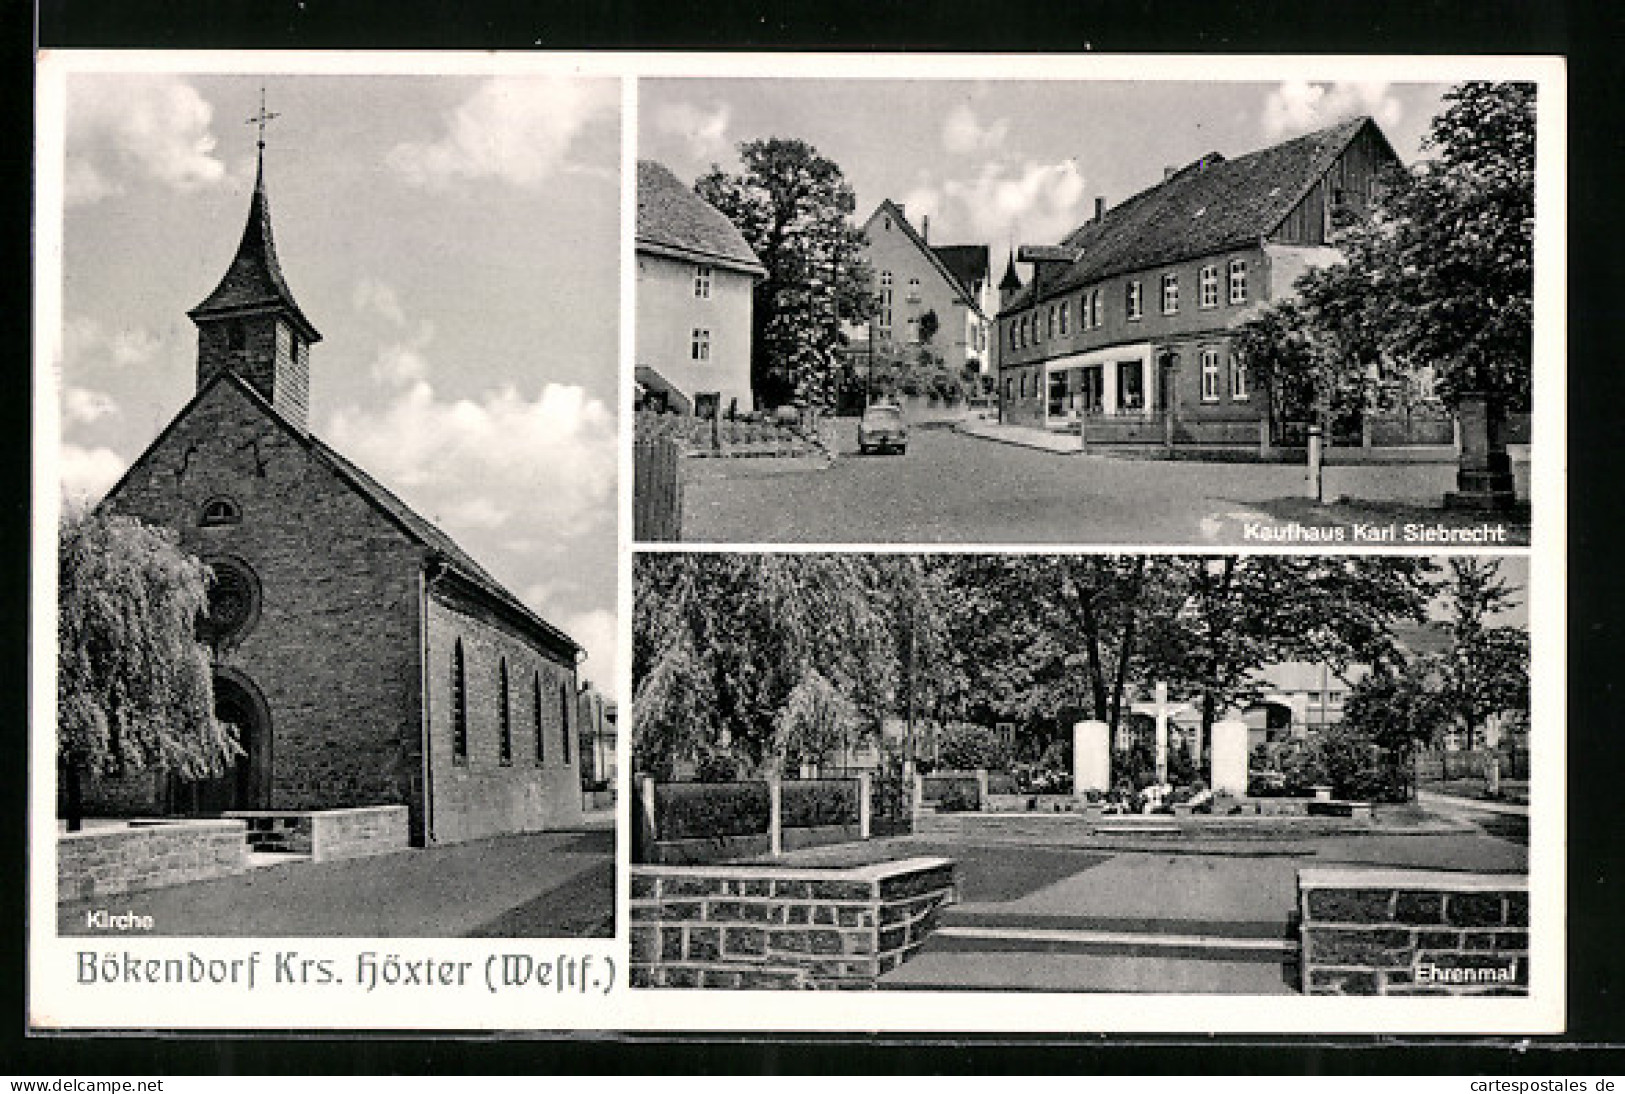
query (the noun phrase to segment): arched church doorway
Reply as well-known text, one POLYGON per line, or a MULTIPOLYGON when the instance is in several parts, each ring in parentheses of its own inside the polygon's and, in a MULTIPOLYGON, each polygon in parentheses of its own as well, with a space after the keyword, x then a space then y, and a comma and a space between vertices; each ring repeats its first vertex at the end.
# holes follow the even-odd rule
POLYGON ((262 695, 248 678, 235 670, 217 670, 214 682, 216 719, 234 727, 241 753, 225 772, 210 778, 191 780, 175 778, 172 793, 172 812, 196 816, 218 815, 228 810, 268 808, 270 803, 271 767, 271 727, 268 709, 262 695))

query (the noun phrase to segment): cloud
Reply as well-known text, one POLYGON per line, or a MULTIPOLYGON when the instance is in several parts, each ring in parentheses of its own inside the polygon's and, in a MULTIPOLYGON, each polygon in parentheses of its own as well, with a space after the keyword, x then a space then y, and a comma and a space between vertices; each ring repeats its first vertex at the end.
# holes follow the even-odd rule
POLYGON ((152 360, 161 347, 161 340, 145 328, 129 327, 110 332, 96 319, 82 316, 68 318, 64 328, 63 354, 65 365, 82 366, 108 362, 121 367, 144 364, 152 360))
POLYGON ((65 443, 61 446, 58 464, 58 471, 61 493, 65 500, 94 502, 100 499, 125 471, 125 462, 116 453, 105 447, 87 448, 65 443))
POLYGON ((461 529, 477 533, 502 528, 545 529, 550 536, 567 536, 597 519, 613 517, 617 465, 616 418, 612 410, 577 386, 549 384, 532 400, 510 385, 487 393, 481 400, 441 401, 427 382, 419 380, 381 407, 353 408, 336 413, 326 433, 340 449, 400 492, 420 511, 443 523, 455 538, 461 529))
POLYGON ((381 316, 395 325, 405 326, 406 317, 397 295, 391 286, 371 278, 363 278, 356 286, 353 293, 353 303, 356 310, 381 316))
POLYGON ((1383 127, 1391 127, 1399 121, 1404 109, 1398 99, 1389 93, 1388 82, 1337 82, 1332 84, 1286 81, 1279 85, 1267 98, 1262 111, 1261 123, 1267 135, 1272 138, 1314 130, 1360 115, 1371 115, 1383 127))
POLYGON ((1080 207, 1085 191, 1085 181, 1075 162, 1068 160, 1053 164, 1027 163, 1018 168, 997 164, 986 164, 974 179, 967 182, 950 180, 944 184, 944 194, 962 211, 976 238, 999 239, 1014 227, 1018 239, 1027 242, 1056 242, 1083 219, 1080 207))
POLYGON ((67 386, 63 394, 63 414, 65 421, 71 424, 88 424, 119 413, 119 407, 112 397, 104 393, 80 387, 67 386))
POLYGON ((134 179, 152 181, 187 193, 227 179, 226 164, 213 154, 217 141, 211 130, 213 108, 188 82, 172 77, 102 76, 77 76, 70 82, 67 115, 66 201, 71 205, 91 203, 123 192, 125 183, 134 179))
POLYGON ((942 136, 944 146, 949 152, 964 155, 990 154, 998 149, 1004 142, 1009 130, 1009 122, 1004 118, 982 127, 970 105, 960 104, 952 109, 944 120, 942 136))
POLYGON ((926 217, 940 221, 944 207, 944 198, 941 191, 929 186, 922 185, 910 190, 904 194, 902 201, 906 214, 912 224, 921 225, 926 217))
POLYGON ((388 162, 412 184, 436 189, 462 179, 492 179, 523 187, 536 186, 562 167, 573 140, 601 113, 612 112, 618 104, 615 81, 607 80, 546 78, 504 78, 484 81, 466 101, 446 114, 444 135, 431 142, 401 142, 387 155, 388 162))
POLYGON ((721 105, 709 113, 691 103, 663 103, 655 109, 653 119, 655 131, 685 141, 688 153, 695 160, 711 161, 728 150, 727 132, 730 119, 730 107, 721 105))

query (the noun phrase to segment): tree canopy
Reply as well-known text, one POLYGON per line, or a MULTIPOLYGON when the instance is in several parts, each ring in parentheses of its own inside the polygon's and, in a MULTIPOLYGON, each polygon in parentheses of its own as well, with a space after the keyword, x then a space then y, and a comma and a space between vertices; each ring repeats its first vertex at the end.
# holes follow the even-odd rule
POLYGON ((160 768, 192 780, 221 773, 240 751, 231 728, 214 719, 211 658, 197 637, 197 623, 207 607, 208 567, 182 551, 173 533, 100 510, 67 514, 59 530, 58 673, 58 760, 68 781, 71 822, 76 822, 79 779, 85 775, 119 777, 135 769, 160 768))
POLYGON ((1518 408, 1528 405, 1532 351, 1535 133, 1535 89, 1533 84, 1470 82, 1451 88, 1423 143, 1427 157, 1410 170, 1394 170, 1383 179, 1369 219, 1344 225, 1334 238, 1345 261, 1306 273, 1296 284, 1297 299, 1274 303, 1243 328, 1238 345, 1275 404, 1325 414, 1378 397, 1405 399, 1429 376, 1438 395, 1450 403, 1467 393, 1489 393, 1518 408))
POLYGON ((841 321, 860 321, 872 311, 873 289, 861 231, 850 223, 855 206, 854 192, 837 165, 804 141, 776 137, 739 144, 741 172, 730 174, 717 165, 695 183, 695 191, 734 222, 765 267, 768 275, 754 289, 752 360, 752 383, 759 401, 771 406, 793 399, 818 407, 833 405, 840 380, 844 339, 841 321))

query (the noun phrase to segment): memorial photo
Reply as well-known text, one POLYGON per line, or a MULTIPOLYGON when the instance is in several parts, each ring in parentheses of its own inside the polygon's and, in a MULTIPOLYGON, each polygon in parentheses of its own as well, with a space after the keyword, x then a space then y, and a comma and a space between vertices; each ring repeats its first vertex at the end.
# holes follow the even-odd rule
POLYGON ((1527 994, 1529 989, 1530 693, 1527 559, 1518 556, 722 554, 639 553, 634 560, 631 935, 632 984, 646 988, 964 990, 1028 992, 1278 995, 1527 994))

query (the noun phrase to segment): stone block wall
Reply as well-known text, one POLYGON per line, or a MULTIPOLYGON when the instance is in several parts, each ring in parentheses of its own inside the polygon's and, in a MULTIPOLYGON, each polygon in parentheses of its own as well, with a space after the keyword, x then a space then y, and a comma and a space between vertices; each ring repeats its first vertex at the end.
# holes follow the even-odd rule
POLYGON ((409 809, 405 804, 305 812, 277 812, 231 811, 226 816, 243 822, 247 829, 247 844, 252 852, 308 854, 313 862, 390 853, 410 847, 409 809))
POLYGON ((825 869, 787 868, 746 864, 706 867, 633 866, 631 877, 631 983, 635 987, 767 989, 873 988, 879 976, 901 964, 921 946, 933 928, 940 909, 955 900, 955 863, 943 858, 917 858, 862 867, 825 869))
POLYGON ((234 820, 167 822, 128 826, 100 827, 58 835, 58 901, 90 900, 126 892, 149 889, 242 873, 247 852, 243 822, 234 820))
POLYGON ((1298 877, 1302 946, 1302 984, 1305 994, 1379 995, 1527 995, 1529 948, 1527 878, 1523 876, 1384 869, 1318 868, 1301 870, 1298 877))

